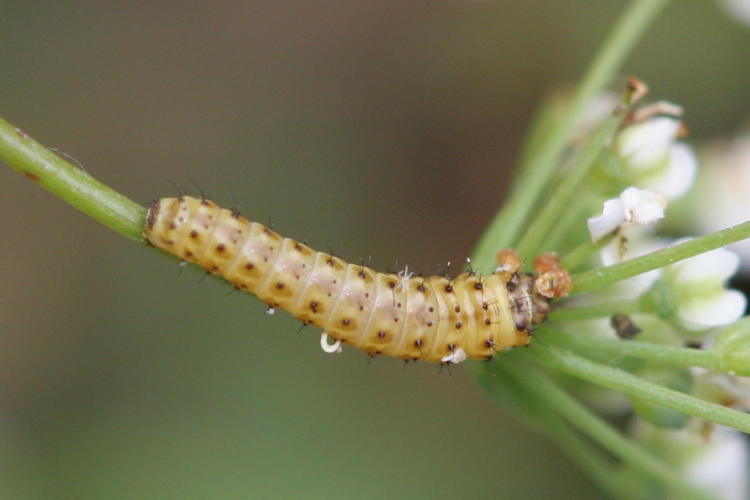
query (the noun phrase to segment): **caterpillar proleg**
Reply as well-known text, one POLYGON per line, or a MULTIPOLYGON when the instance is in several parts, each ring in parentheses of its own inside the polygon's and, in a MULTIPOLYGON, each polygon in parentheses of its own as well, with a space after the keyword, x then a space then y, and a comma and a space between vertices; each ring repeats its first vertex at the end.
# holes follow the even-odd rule
POLYGON ((387 355, 409 360, 424 360, 441 363, 457 363, 466 358, 489 359, 499 351, 530 343, 533 325, 546 319, 550 298, 564 295, 570 289, 562 284, 568 274, 547 259, 539 276, 517 273, 521 261, 511 252, 500 253, 498 258, 504 260, 496 272, 486 277, 468 271, 451 280, 442 276, 420 277, 405 271, 397 274, 377 272, 366 266, 349 263, 289 238, 284 238, 262 224, 249 221, 232 210, 220 208, 212 201, 183 196, 179 198, 164 198, 152 203, 143 234, 151 244, 222 277, 239 289, 254 294, 271 308, 285 309, 304 323, 322 328, 325 332, 320 344, 326 352, 339 352, 341 344, 353 345, 370 355, 387 355))

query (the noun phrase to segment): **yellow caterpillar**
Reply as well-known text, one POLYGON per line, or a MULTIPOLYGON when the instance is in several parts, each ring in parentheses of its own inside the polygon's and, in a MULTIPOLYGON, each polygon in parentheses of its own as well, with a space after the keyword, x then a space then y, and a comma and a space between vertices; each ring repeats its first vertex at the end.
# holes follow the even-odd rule
POLYGON ((410 360, 424 360, 443 363, 458 363, 466 358, 489 359, 500 350, 530 343, 532 325, 546 319, 550 298, 568 293, 561 283, 567 275, 547 253, 546 265, 536 266, 541 276, 517 273, 521 261, 511 252, 504 253, 504 264, 493 274, 482 277, 466 272, 451 280, 441 276, 417 277, 405 272, 394 274, 376 272, 368 267, 349 263, 289 238, 283 238, 260 223, 249 221, 233 211, 220 208, 211 201, 184 196, 178 198, 164 198, 152 203, 143 234, 151 244, 222 277, 239 289, 255 294, 271 308, 284 308, 304 323, 322 328, 321 346, 328 352, 339 352, 341 344, 354 345, 370 355, 388 355, 410 360))

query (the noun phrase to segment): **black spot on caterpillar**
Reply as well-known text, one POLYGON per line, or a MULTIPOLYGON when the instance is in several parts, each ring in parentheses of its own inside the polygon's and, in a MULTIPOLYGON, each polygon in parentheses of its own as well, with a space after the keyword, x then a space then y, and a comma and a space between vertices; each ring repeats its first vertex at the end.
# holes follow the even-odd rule
POLYGON ((443 276, 415 277, 408 273, 379 273, 368 267, 349 263, 289 238, 283 238, 262 224, 249 221, 232 210, 220 208, 211 201, 184 196, 157 200, 149 209, 144 235, 151 244, 222 277, 239 289, 256 295, 271 308, 285 309, 305 324, 324 329, 321 345, 328 352, 338 352, 342 343, 357 347, 370 355, 388 355, 410 360, 456 363, 466 358, 488 359, 501 350, 530 343, 533 325, 546 319, 550 297, 559 296, 541 285, 555 280, 518 273, 517 258, 507 260, 508 253, 503 254, 501 265, 496 272, 488 276, 464 273, 450 280, 443 276), (329 346, 327 337, 336 342, 329 346))

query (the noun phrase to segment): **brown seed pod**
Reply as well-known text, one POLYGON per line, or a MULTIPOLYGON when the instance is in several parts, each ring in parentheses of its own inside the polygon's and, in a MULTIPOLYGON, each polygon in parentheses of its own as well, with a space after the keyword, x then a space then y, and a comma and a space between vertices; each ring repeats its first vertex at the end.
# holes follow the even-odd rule
POLYGON ((250 221, 230 210, 220 208, 211 201, 184 196, 158 200, 150 206, 144 235, 151 244, 222 277, 237 288, 254 294, 272 308, 286 309, 303 323, 323 328, 324 332, 321 343, 326 352, 339 352, 341 343, 352 345, 371 355, 388 355, 410 360, 456 363, 466 358, 488 359, 501 350, 530 343, 532 325, 544 320, 549 300, 533 292, 535 277, 505 270, 484 277, 471 273, 464 273, 451 280, 441 276, 417 277, 405 272, 397 274, 377 272, 368 267, 349 263, 289 238, 284 238, 260 223, 250 221), (329 346, 328 337, 336 341, 329 346))

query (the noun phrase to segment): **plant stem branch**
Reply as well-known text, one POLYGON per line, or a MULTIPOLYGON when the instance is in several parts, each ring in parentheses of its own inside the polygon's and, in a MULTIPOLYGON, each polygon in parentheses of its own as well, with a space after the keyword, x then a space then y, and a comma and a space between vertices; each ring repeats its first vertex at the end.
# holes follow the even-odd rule
POLYGON ((545 346, 540 343, 535 343, 530 350, 536 359, 549 366, 587 381, 643 399, 696 417, 738 429, 746 433, 750 433, 750 416, 723 406, 705 401, 675 390, 664 387, 619 369, 594 362, 563 349, 545 346))
POLYGON ((655 478, 676 494, 678 498, 705 499, 714 498, 705 492, 686 482, 677 471, 644 449, 631 439, 626 438, 599 417, 594 414, 562 389, 549 377, 540 370, 529 367, 518 371, 520 360, 514 359, 507 364, 506 373, 527 391, 546 401, 572 425, 592 438, 632 467, 645 475, 655 478))
POLYGON ((618 71, 623 62, 650 23, 667 4, 669 0, 634 0, 625 11, 582 79, 575 93, 568 111, 551 132, 535 156, 521 174, 502 211, 494 218, 474 252, 476 265, 481 269, 492 268, 492 257, 497 250, 510 246, 516 241, 529 214, 538 203, 539 197, 545 188, 574 132, 580 117, 592 98, 599 93, 618 71))
POLYGON ((534 253, 541 253, 550 249, 541 247, 550 230, 559 219, 576 190, 611 139, 632 103, 633 91, 629 86, 620 105, 598 126, 581 149, 580 154, 576 160, 568 170, 559 184, 554 190, 543 208, 525 232, 516 248, 517 252, 521 255, 530 255, 534 253))
POLYGON ((544 342, 573 350, 579 353, 617 357, 630 356, 655 361, 660 363, 690 367, 701 367, 710 370, 720 370, 718 355, 710 350, 705 350, 671 346, 634 340, 623 340, 576 333, 553 328, 544 330, 540 335, 544 342))
POLYGON ((20 129, 0 118, 0 159, 11 167, 81 211, 122 235, 132 239, 142 241, 142 235, 146 214, 146 209, 120 193, 103 184, 78 167, 70 163, 33 139, 20 129))
POLYGON ((750 237, 750 221, 727 228, 723 230, 685 242, 635 258, 606 267, 590 270, 572 275, 574 287, 571 295, 588 292, 651 270, 656 269, 741 240, 750 237))

